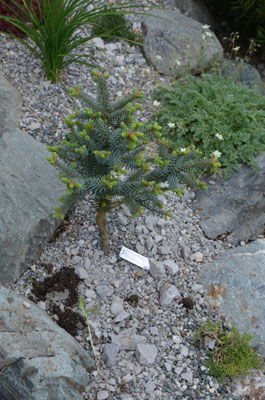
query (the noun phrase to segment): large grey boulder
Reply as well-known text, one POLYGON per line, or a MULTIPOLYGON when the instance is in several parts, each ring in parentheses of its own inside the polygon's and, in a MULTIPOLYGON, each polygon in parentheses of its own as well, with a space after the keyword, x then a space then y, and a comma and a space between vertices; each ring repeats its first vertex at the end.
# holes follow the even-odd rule
POLYGON ((84 392, 89 380, 89 371, 94 367, 94 362, 90 354, 77 343, 74 338, 62 329, 42 310, 28 300, 6 288, 0 287, 0 308, 1 312, 0 321, 0 400, 57 400, 83 400, 82 392, 84 392))
POLYGON ((227 77, 231 76, 234 82, 243 84, 251 88, 258 88, 263 96, 265 93, 265 85, 261 78, 260 73, 251 65, 240 60, 233 60, 223 59, 221 63, 220 68, 222 76, 227 77))
POLYGON ((167 11, 161 10, 153 10, 148 13, 154 16, 146 16, 143 21, 144 40, 143 41, 143 50, 147 61, 153 65, 157 70, 163 74, 176 77, 180 76, 187 71, 195 74, 199 73, 208 68, 218 59, 223 56, 223 50, 221 45, 214 33, 207 30, 207 37, 202 28, 202 24, 182 14, 176 10, 167 11), (201 38, 204 32, 205 39, 201 38))
POLYGON ((215 28, 216 24, 207 7, 206 4, 199 0, 174 0, 175 4, 179 11, 188 17, 200 22, 200 23, 210 25, 211 30, 215 30, 212 28, 215 28))
POLYGON ((65 193, 65 185, 59 180, 56 170, 45 160, 48 153, 44 144, 39 143, 26 133, 16 128, 19 102, 19 98, 16 94, 14 88, 2 77, 0 81, 0 116, 4 116, 1 122, 0 147, 0 283, 10 283, 16 281, 29 266, 36 261, 60 222, 52 218, 53 206, 58 205, 58 198, 65 193))
POLYGON ((265 312, 264 308, 265 300, 265 239, 259 239, 245 246, 228 250, 217 256, 213 263, 204 266, 200 271, 197 280, 205 286, 208 292, 210 301, 215 310, 219 310, 220 314, 226 316, 227 320, 238 329, 241 334, 245 332, 254 335, 253 343, 257 348, 262 357, 265 357, 265 312))
POLYGON ((200 217, 199 224, 207 238, 214 239, 221 235, 225 235, 235 245, 243 241, 253 240, 259 236, 264 230, 265 226, 265 152, 256 158, 259 165, 259 171, 257 172, 246 165, 241 165, 240 171, 234 172, 230 178, 225 180, 218 176, 214 179, 211 175, 204 180, 209 188, 205 191, 196 192, 194 200, 190 206, 200 217))

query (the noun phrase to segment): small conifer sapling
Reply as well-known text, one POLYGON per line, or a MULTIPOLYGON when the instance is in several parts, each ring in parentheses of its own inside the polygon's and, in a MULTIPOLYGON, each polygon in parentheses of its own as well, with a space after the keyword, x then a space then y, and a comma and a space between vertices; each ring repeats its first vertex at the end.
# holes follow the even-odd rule
POLYGON ((110 94, 107 84, 108 73, 93 71, 94 78, 97 85, 97 95, 95 99, 82 93, 80 84, 69 90, 73 97, 79 98, 84 109, 79 108, 65 120, 69 130, 66 139, 62 140, 61 145, 47 147, 53 155, 47 157, 50 163, 59 169, 61 181, 67 185, 66 196, 60 198, 63 207, 54 207, 55 212, 53 216, 63 219, 66 212, 87 195, 92 194, 96 203, 96 221, 101 236, 102 248, 106 255, 109 250, 109 241, 106 218, 107 213, 123 204, 128 206, 133 216, 142 214, 145 208, 152 213, 161 214, 166 218, 171 216, 170 210, 164 210, 164 206, 159 195, 163 194, 168 189, 180 196, 183 192, 180 185, 185 184, 192 187, 205 188, 205 184, 198 179, 201 174, 210 167, 214 169, 218 167, 217 160, 204 160, 198 151, 192 148, 173 151, 170 160, 166 160, 154 149, 150 152, 150 143, 157 142, 160 148, 167 145, 167 140, 161 134, 161 127, 157 123, 144 125, 132 116, 136 111, 141 109, 141 105, 134 101, 143 97, 142 91, 134 89, 133 93, 111 104, 110 94))

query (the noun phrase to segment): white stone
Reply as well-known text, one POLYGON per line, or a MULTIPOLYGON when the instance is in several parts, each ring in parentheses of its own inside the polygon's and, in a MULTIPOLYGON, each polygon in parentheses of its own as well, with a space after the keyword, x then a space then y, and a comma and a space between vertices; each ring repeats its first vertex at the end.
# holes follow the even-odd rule
POLYGON ((182 345, 180 345, 180 354, 185 357, 187 357, 189 353, 188 348, 186 346, 182 345))
POLYGON ((103 40, 101 38, 97 37, 92 39, 91 40, 91 41, 96 47, 101 49, 105 49, 105 45, 103 40))
POLYGON ((172 339, 175 344, 180 344, 182 340, 180 336, 174 335, 173 335, 172 339))
POLYGON ((153 335, 158 335, 159 331, 157 327, 151 327, 150 329, 150 333, 153 335))
POLYGON ((78 267, 76 272, 77 272, 78 275, 80 279, 88 279, 89 277, 89 275, 87 271, 84 267, 78 267))
POLYGON ((118 49, 118 48, 117 44, 113 43, 107 43, 106 45, 105 43, 105 48, 109 51, 113 51, 118 49))
POLYGON ((193 374, 191 370, 189 370, 181 374, 181 378, 185 380, 191 384, 193 383, 193 374))
POLYGON ((197 284, 195 284, 191 287, 192 291, 197 292, 203 289, 203 285, 197 284))
POLYGON ((108 398, 109 397, 109 393, 107 391, 103 390, 101 391, 99 391, 97 395, 97 400, 104 400, 108 398))
POLYGON ((194 255, 195 261, 198 262, 203 262, 204 258, 204 255, 200 252, 196 252, 194 255))
POLYGON ((176 275, 179 269, 178 265, 176 263, 169 259, 168 259, 164 261, 163 260, 163 264, 165 268, 169 273, 171 275, 176 275))
POLYGON ((104 350, 102 356, 102 360, 104 361, 107 366, 112 366, 116 364, 118 354, 119 350, 119 346, 117 344, 111 343, 107 343, 106 345, 105 343, 104 350))
POLYGON ((124 311, 123 304, 123 300, 118 297, 115 297, 113 300, 112 304, 111 305, 111 310, 112 314, 114 314, 116 316, 123 312, 124 311))
POLYGON ((130 314, 127 311, 123 310, 120 314, 119 313, 115 319, 115 322, 118 323, 128 318, 129 316, 130 318, 130 314))
POLYGON ((97 296, 94 290, 90 289, 86 289, 85 292, 85 297, 89 299, 95 299, 97 296))
POLYGON ((178 290, 174 285, 171 285, 165 289, 161 290, 160 295, 160 305, 162 306, 166 306, 170 305, 173 300, 178 297, 180 297, 180 294, 178 290))
POLYGON ((150 267, 150 273, 153 277, 157 279, 162 278, 165 274, 165 269, 162 263, 163 262, 155 261, 151 261, 150 259, 149 263, 150 267))
POLYGON ((29 129, 33 131, 37 130, 41 128, 41 126, 39 122, 32 122, 28 127, 29 129))
POLYGON ((137 328, 133 327, 123 331, 118 335, 111 335, 112 341, 112 343, 114 343, 118 345, 121 350, 135 350, 136 346, 141 343, 146 343, 146 337, 141 335, 136 334, 136 329, 137 328))
POLYGON ((31 306, 31 304, 29 302, 25 301, 24 300, 23 304, 25 307, 29 309, 31 306))
POLYGON ((124 56, 122 55, 118 55, 117 57, 116 55, 116 59, 115 57, 117 64, 121 64, 119 65, 123 64, 124 60, 124 56))
POLYGON ((138 361, 140 362, 138 363, 145 365, 149 365, 153 364, 157 356, 157 349, 155 345, 151 345, 147 344, 139 343, 136 347, 135 353, 138 361))

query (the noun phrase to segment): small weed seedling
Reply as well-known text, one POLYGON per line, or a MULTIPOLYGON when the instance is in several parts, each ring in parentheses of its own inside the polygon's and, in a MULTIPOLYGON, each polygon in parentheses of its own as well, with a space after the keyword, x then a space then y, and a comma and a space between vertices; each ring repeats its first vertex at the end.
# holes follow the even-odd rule
POLYGON ((209 320, 201 326, 195 336, 198 340, 202 341, 202 338, 206 336, 215 341, 215 346, 210 355, 210 359, 205 362, 210 371, 210 374, 219 378, 221 382, 230 377, 234 377, 248 374, 250 369, 258 369, 264 371, 264 368, 261 359, 254 349, 250 344, 253 337, 245 332, 242 336, 235 327, 231 328, 231 330, 223 330, 219 322, 213 322, 209 320))
POLYGON ((79 304, 79 308, 82 313, 84 316, 86 320, 86 324, 88 329, 89 339, 91 346, 92 351, 95 359, 96 359, 96 355, 93 343, 93 339, 92 336, 89 322, 88 315, 91 312, 98 311, 98 308, 96 307, 94 307, 88 310, 85 310, 84 298, 80 298, 79 304))

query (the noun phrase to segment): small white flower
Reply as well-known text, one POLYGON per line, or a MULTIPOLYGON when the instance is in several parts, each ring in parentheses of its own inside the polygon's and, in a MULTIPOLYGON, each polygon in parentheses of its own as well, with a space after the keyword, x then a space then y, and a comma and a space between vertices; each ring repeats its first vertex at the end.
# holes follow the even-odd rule
POLYGON ((213 154, 216 158, 220 158, 222 153, 217 150, 213 152, 213 154))
POLYGON ((220 140, 223 140, 223 136, 222 135, 217 133, 215 136, 220 140))
POLYGON ((206 30, 210 28, 210 27, 211 26, 206 24, 202 26, 202 30, 206 30))
POLYGON ((150 70, 151 69, 147 68, 145 70, 144 68, 144 72, 147 74, 150 74, 150 70))
POLYGON ((156 100, 153 102, 154 107, 155 106, 156 107, 160 106, 161 103, 156 100))
POLYGON ((205 40, 207 38, 205 34, 203 32, 202 36, 202 40, 205 40))
POLYGON ((211 38, 213 37, 212 33, 208 32, 205 32, 205 36, 211 38))
POLYGON ((170 127, 168 128, 175 128, 175 123, 168 122, 170 123, 166 124, 170 127))
POLYGON ((155 57, 159 60, 161 60, 163 58, 159 55, 158 55, 155 57))
POLYGON ((180 148, 180 152, 185 152, 186 150, 186 148, 180 148))
POLYGON ((234 52, 238 52, 240 48, 240 46, 236 46, 238 47, 234 47, 233 50, 234 52))
POLYGON ((181 64, 181 61, 180 60, 176 58, 175 61, 178 66, 182 65, 181 64))

